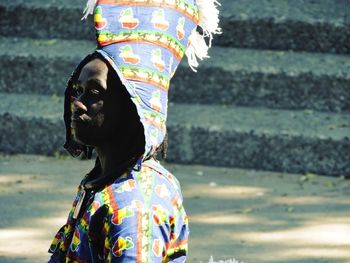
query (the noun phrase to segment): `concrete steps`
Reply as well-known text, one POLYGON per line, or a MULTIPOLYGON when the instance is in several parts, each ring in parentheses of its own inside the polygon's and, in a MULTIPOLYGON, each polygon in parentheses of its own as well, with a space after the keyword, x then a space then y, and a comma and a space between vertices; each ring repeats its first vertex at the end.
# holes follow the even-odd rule
MULTIPOLYGON (((312 172, 337 176, 350 174, 349 162, 350 142, 350 115, 342 113, 329 113, 306 111, 272 110, 264 108, 230 107, 215 105, 172 104, 169 108, 169 116, 168 125, 170 141, 169 150, 169 161, 175 161, 179 163, 190 163, 220 166, 228 166, 300 173, 312 172)), ((64 140, 64 125, 62 119, 63 102, 62 98, 40 95, 10 94, 0 93, 0 152, 15 153, 34 153, 51 155, 61 151, 64 140)))
MULTIPOLYGON (((320 1, 304 0, 221 0, 222 6, 222 27, 225 33, 215 41, 215 44, 232 47, 262 49, 293 50, 302 51, 350 54, 350 34, 348 29, 350 24, 350 4, 348 0, 324 0, 320 1)), ((91 17, 87 22, 79 23, 86 1, 82 0, 78 1, 64 0, 60 1, 54 0, 33 0, 29 2, 22 0, 1 0, 0 5, 0 32, 7 36, 45 38, 86 39, 94 40, 94 32, 90 29, 91 17)))
POLYGON ((350 2, 347 0, 323 0, 319 1, 311 0, 227 0, 222 2, 223 19, 221 24, 224 32, 229 32, 229 34, 224 34, 218 38, 216 43, 221 45, 244 48, 266 49, 289 50, 315 52, 338 53, 350 54, 350 34, 349 30, 350 20, 350 2))
MULTIPOLYGON (((214 47, 211 51, 211 58, 201 64, 198 73, 190 71, 185 60, 184 60, 171 84, 170 100, 179 103, 216 104, 263 107, 279 109, 307 109, 338 112, 345 111, 350 111, 350 61, 348 56, 317 53, 274 51, 263 51, 222 47, 214 47)), ((54 95, 52 94, 62 95, 69 75, 79 61, 87 54, 94 50, 94 43, 89 41, 49 39, 15 38, 0 37, 0 65, 2 69, 0 75, 0 92, 54 95)))
POLYGON ((20 37, 44 38, 87 39, 94 40, 95 33, 90 29, 92 28, 91 17, 86 21, 80 23, 80 20, 86 1, 76 1, 64 0, 60 1, 50 0, 46 1, 38 0, 29 1, 17 0, 2 0, 0 3, 0 10, 1 14, 0 21, 0 31, 2 35, 20 37))
MULTIPOLYGON (((171 84, 168 127, 170 139, 169 160, 173 162, 236 167, 298 173, 313 173, 337 176, 350 174, 350 26, 350 2, 346 0, 326 0, 322 1, 306 0, 222 0, 222 27, 225 33, 215 40, 211 53, 212 58, 203 63, 196 74, 187 69, 186 62, 181 64, 171 84)), ((63 114, 63 94, 66 82, 71 72, 83 57, 94 50, 95 46, 91 20, 79 22, 85 1, 57 0, 1 0, 0 8, 0 153, 29 153, 50 155, 63 152, 64 135, 63 114)))

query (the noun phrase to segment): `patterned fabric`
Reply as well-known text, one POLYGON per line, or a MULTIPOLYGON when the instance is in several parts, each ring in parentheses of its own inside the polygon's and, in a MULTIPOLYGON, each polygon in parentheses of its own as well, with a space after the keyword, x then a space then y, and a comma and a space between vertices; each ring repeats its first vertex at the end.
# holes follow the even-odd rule
POLYGON ((166 128, 168 93, 171 79, 184 55, 189 44, 189 37, 196 28, 199 21, 199 12, 194 0, 98 0, 94 10, 94 19, 97 36, 98 52, 103 55, 115 70, 132 98, 144 127, 145 139, 145 158, 154 152, 164 140, 166 128))
POLYGON ((67 222, 59 231, 53 241, 49 251, 53 254, 49 262, 53 263, 62 262, 135 262, 139 263, 148 262, 184 262, 187 254, 187 241, 189 232, 187 216, 183 206, 180 186, 176 178, 166 170, 155 160, 148 160, 143 163, 140 171, 133 171, 125 174, 119 178, 111 185, 95 193, 86 210, 78 220, 73 219, 73 215, 83 191, 80 186, 67 222), (98 257, 102 261, 95 261, 98 257))

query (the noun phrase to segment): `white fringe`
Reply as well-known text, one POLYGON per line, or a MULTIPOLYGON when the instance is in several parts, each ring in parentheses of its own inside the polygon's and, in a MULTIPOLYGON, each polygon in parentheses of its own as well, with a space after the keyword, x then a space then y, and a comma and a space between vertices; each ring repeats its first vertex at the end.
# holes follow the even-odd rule
POLYGON ((205 38, 198 32, 194 29, 189 38, 189 43, 190 43, 186 51, 186 55, 188 59, 188 63, 191 68, 194 72, 197 72, 196 67, 198 67, 199 63, 198 64, 198 59, 202 60, 205 58, 209 58, 208 53, 209 48, 207 44, 206 43, 205 38))
POLYGON ((85 8, 83 12, 83 17, 80 19, 82 20, 86 19, 88 16, 93 14, 94 10, 97 0, 87 0, 87 3, 85 8))
POLYGON ((219 26, 219 13, 218 6, 222 5, 216 0, 196 0, 196 3, 199 10, 199 25, 204 33, 201 36, 195 29, 192 33, 189 40, 189 45, 186 51, 188 62, 192 70, 196 72, 195 68, 199 66, 198 59, 202 60, 209 57, 207 52, 212 45, 213 34, 222 34, 221 28, 219 26), (209 37, 209 43, 207 46, 205 38, 209 37))

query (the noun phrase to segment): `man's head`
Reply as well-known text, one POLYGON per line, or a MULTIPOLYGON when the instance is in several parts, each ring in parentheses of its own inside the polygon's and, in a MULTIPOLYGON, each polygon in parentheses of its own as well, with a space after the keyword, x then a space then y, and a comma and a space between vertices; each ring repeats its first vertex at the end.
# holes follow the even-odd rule
POLYGON ((71 126, 75 131, 75 139, 83 144, 96 147, 117 141, 116 139, 124 136, 123 140, 127 140, 126 136, 135 136, 135 132, 130 129, 142 129, 140 122, 136 119, 138 118, 135 107, 133 106, 128 94, 113 69, 100 58, 94 58, 83 67, 75 84, 77 93, 73 109, 71 126))

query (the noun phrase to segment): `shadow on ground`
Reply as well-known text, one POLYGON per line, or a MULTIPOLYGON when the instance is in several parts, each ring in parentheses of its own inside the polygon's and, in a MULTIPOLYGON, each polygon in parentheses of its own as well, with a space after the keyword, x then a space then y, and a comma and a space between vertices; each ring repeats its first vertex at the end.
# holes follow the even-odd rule
MULTIPOLYGON (((234 259, 248 263, 262 262, 305 263, 319 263, 323 262, 342 263, 350 262, 350 182, 344 179, 319 176, 311 174, 303 175, 287 174, 249 170, 177 165, 165 165, 181 182, 186 206, 189 216, 191 229, 189 262, 208 262, 211 255, 216 259, 234 259)), ((56 231, 64 223, 78 184, 82 177, 92 166, 92 162, 37 156, 0 156, 0 263, 35 262, 46 262, 48 258, 46 251, 56 231)))

